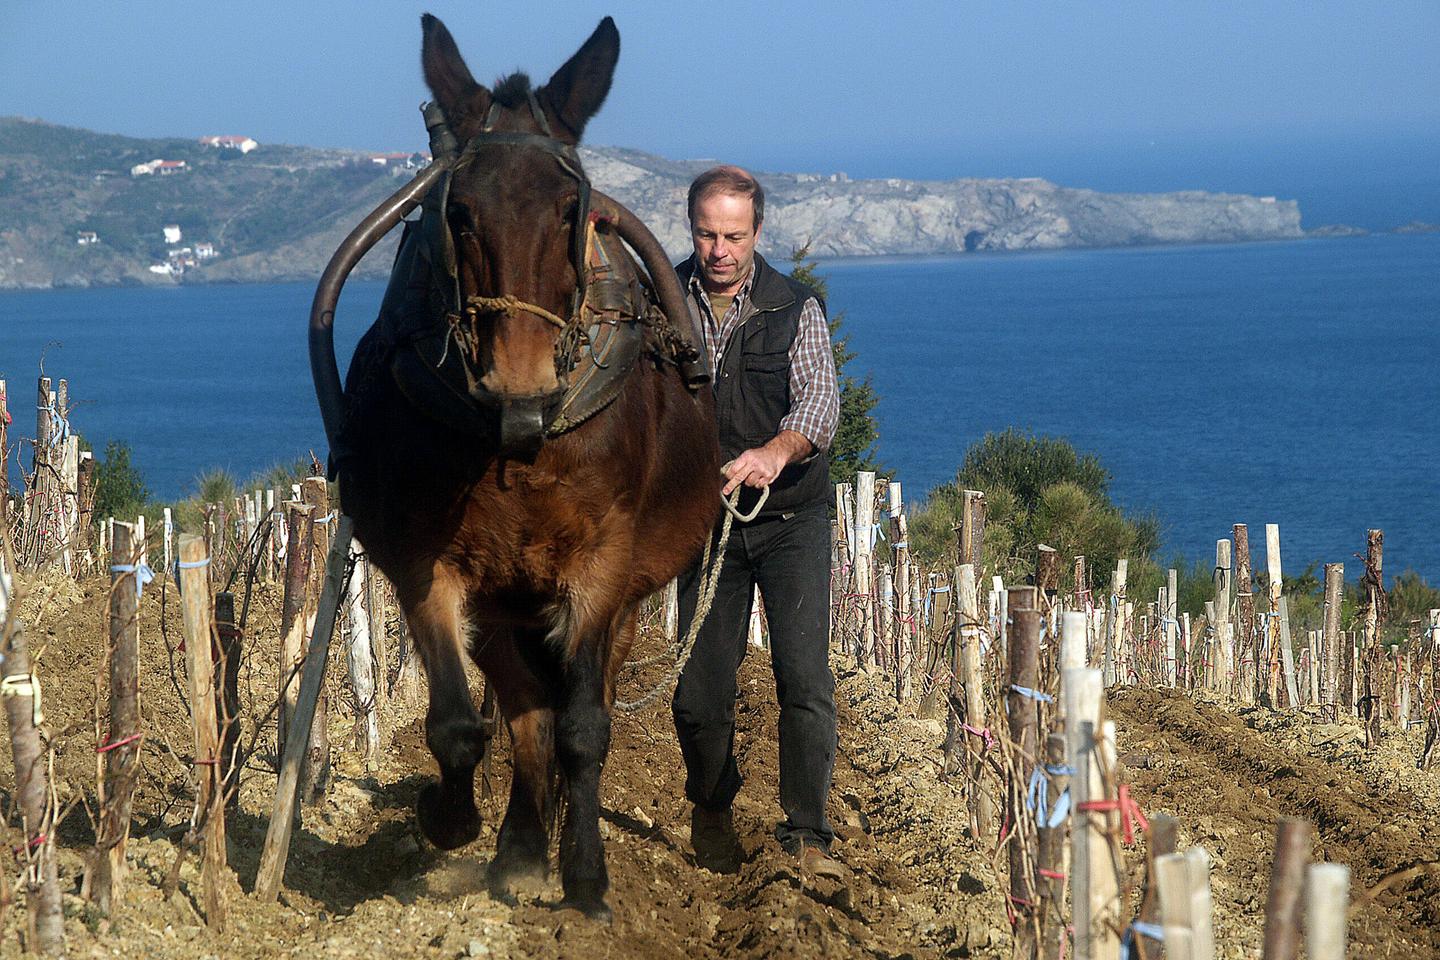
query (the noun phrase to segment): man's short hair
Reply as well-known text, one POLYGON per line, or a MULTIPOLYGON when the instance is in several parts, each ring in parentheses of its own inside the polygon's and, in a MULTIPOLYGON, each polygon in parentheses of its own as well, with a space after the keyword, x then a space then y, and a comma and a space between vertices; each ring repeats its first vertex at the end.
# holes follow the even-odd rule
POLYGON ((753 208, 753 227, 757 230, 763 221, 764 207, 764 191, 756 179, 742 168, 732 165, 721 165, 706 171, 697 177, 690 185, 687 202, 687 215, 693 224, 695 206, 697 202, 719 193, 750 198, 753 208))

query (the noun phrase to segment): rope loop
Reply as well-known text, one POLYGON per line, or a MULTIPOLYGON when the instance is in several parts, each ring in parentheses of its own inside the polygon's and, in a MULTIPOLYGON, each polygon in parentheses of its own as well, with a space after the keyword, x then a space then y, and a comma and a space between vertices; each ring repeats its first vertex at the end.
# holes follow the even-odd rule
MULTIPOLYGON (((749 522, 735 510, 742 488, 736 488, 728 499, 721 497, 727 511, 722 524, 721 533, 712 558, 712 539, 707 536, 700 566, 701 576, 697 604, 687 636, 675 649, 676 663, 662 680, 646 694, 633 701, 615 700, 614 708, 625 713, 637 712, 652 703, 667 689, 673 687, 688 662, 698 638, 700 630, 709 614, 718 583, 734 519, 738 517, 744 522, 749 522)), ((761 498, 752 514, 752 519, 767 498, 769 490, 768 485, 762 492, 761 498)))

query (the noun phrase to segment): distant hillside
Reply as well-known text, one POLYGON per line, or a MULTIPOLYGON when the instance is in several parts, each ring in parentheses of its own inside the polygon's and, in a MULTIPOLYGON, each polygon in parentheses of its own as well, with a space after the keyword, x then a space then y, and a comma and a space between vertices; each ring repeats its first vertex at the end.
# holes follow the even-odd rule
MULTIPOLYGON (((316 278, 339 241, 370 209, 412 175, 404 157, 386 157, 382 167, 367 153, 264 144, 246 152, 210 147, 189 139, 140 139, 89 132, 20 118, 0 118, 0 289, 117 284, 300 280, 316 278), (166 225, 179 227, 179 239, 166 235, 166 225)), ((924 181, 850 180, 841 174, 766 173, 767 219, 761 250, 782 256, 807 241, 819 255, 900 255, 1118 245, 1225 242, 1301 237, 1300 214, 1296 202, 1240 195, 1187 192, 1163 194, 1103 194, 1033 179, 924 181)), ((581 151, 596 186, 632 207, 677 258, 689 249, 684 206, 687 182, 709 163, 671 161, 635 151, 600 147, 581 151)), ((359 276, 383 276, 388 270, 394 238, 363 261, 359 276)))

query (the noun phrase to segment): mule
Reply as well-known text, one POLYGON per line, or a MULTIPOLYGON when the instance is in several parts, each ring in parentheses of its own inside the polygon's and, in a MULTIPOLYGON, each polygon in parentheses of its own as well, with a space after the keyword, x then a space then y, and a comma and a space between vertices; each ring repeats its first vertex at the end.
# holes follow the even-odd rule
POLYGON ((359 226, 322 279, 311 323, 312 365, 343 503, 365 550, 392 583, 430 682, 425 734, 441 775, 418 796, 417 817, 425 836, 439 848, 456 849, 479 836, 473 774, 489 737, 470 695, 463 661, 469 656, 494 690, 512 743, 513 779, 487 882, 495 895, 507 898, 517 880, 548 876, 550 832, 561 799, 559 861, 565 906, 608 920, 606 865, 599 832, 599 783, 608 748, 617 673, 632 646, 638 604, 693 562, 713 528, 719 508, 719 446, 700 339, 664 251, 630 213, 589 186, 574 147, 608 93, 619 52, 619 34, 609 17, 543 87, 516 73, 489 89, 474 80, 446 26, 428 14, 423 19, 423 74, 432 94, 432 166, 359 226), (341 396, 329 325, 347 270, 374 241, 421 201, 425 213, 407 225, 380 317, 358 345, 341 396), (645 271, 617 240, 633 246, 645 271))

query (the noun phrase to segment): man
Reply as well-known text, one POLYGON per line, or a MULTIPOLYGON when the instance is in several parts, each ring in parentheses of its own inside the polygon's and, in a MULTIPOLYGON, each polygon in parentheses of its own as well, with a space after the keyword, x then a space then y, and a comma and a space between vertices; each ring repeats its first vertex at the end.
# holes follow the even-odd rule
MULTIPOLYGON (((752 176, 738 167, 720 166, 701 174, 690 187, 688 205, 694 254, 677 268, 690 307, 704 332, 712 369, 725 478, 723 495, 743 487, 738 509, 748 515, 766 486, 770 494, 753 522, 733 524, 712 606, 676 689, 672 710, 687 770, 686 795, 693 804, 692 837, 698 863, 723 873, 738 870, 742 855, 730 808, 742 782, 733 751, 737 672, 744 656, 753 595, 757 584, 765 604, 779 704, 780 803, 785 816, 775 832, 784 849, 798 857, 803 872, 841 878, 845 869, 828 855, 833 833, 825 812, 836 748, 834 681, 828 666, 829 584, 828 460, 825 453, 834 436, 839 410, 834 361, 823 304, 811 289, 776 271, 754 251, 763 224, 764 192, 752 176)), ((693 569, 680 580, 680 627, 685 636, 696 606, 699 570, 693 569)))

